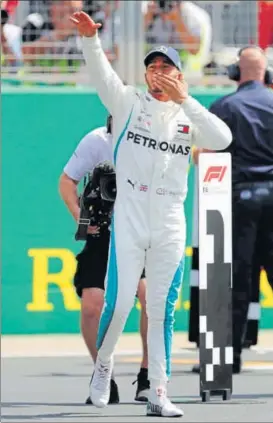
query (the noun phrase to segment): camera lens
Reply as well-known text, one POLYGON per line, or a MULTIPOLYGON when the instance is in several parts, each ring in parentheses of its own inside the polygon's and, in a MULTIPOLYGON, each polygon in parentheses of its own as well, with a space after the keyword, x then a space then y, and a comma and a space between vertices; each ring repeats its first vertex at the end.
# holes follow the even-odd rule
POLYGON ((116 195, 116 181, 115 176, 114 176, 110 175, 112 176, 102 177, 101 180, 101 185, 100 189, 101 193, 101 197, 103 200, 112 202, 115 201, 116 195))

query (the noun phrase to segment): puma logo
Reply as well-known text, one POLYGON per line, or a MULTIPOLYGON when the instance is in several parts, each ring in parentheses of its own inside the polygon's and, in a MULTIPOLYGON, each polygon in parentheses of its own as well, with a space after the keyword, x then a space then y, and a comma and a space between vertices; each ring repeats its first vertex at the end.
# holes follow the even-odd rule
POLYGON ((154 415, 161 416, 162 410, 163 407, 156 404, 154 404, 149 401, 147 405, 147 415, 154 415))
POLYGON ((137 182, 133 183, 130 179, 127 179, 127 182, 131 185, 134 190, 136 183, 137 182))

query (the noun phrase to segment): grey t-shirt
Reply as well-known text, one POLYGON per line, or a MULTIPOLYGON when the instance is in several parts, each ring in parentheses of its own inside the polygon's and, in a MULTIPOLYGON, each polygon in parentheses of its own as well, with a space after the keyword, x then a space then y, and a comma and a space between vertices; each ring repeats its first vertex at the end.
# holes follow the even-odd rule
POLYGON ((76 149, 64 168, 64 172, 66 175, 74 180, 79 182, 87 173, 92 171, 96 165, 105 161, 109 161, 113 164, 112 138, 112 135, 107 133, 106 127, 100 127, 90 132, 82 138, 76 149))

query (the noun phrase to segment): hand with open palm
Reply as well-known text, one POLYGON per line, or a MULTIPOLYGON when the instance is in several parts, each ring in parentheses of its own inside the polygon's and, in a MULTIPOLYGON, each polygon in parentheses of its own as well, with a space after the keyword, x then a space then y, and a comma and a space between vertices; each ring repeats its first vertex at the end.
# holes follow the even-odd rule
POLYGON ((97 31, 101 26, 101 24, 99 23, 95 23, 91 17, 87 14, 85 12, 81 11, 82 12, 75 12, 70 18, 70 19, 75 25, 81 37, 91 37, 95 36, 95 35, 97 31))

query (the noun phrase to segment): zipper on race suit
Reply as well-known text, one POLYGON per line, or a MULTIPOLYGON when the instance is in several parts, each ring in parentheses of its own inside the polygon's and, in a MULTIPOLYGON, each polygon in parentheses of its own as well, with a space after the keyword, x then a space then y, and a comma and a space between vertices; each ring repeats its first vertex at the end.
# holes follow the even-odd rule
MULTIPOLYGON (((149 248, 151 248, 151 236, 154 218, 155 219, 157 218, 157 216, 154 216, 153 209, 153 202, 157 187, 158 181, 157 179, 159 175, 158 174, 158 160, 161 160, 160 159, 156 153, 155 158, 155 159, 153 163, 153 168, 151 185, 150 189, 149 208, 149 224, 150 232, 149 237, 150 241, 149 244, 149 248)), ((161 137, 164 132, 165 121, 164 123, 165 114, 163 112, 159 112, 161 113, 156 114, 156 119, 152 119, 152 133, 155 134, 155 138, 158 143, 162 141, 161 137), (155 127, 157 129, 154 131, 155 127)))

